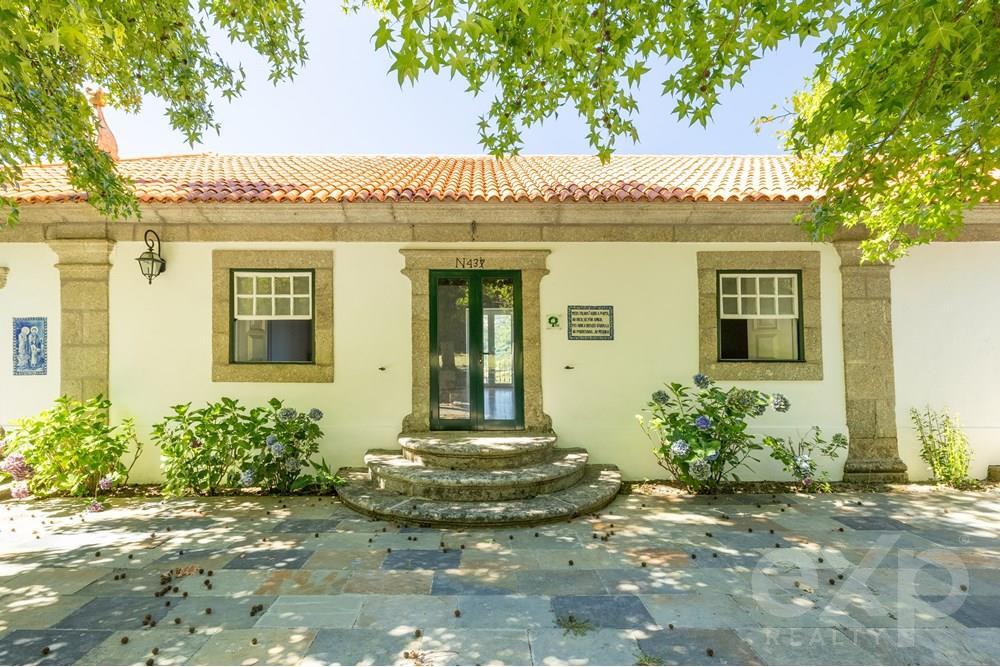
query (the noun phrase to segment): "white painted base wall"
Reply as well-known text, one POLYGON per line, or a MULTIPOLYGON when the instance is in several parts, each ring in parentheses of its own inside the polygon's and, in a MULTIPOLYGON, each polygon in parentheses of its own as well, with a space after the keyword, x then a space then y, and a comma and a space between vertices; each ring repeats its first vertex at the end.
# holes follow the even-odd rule
POLYGON ((0 266, 9 268, 6 286, 0 289, 0 424, 9 427, 16 418, 35 414, 49 407, 60 394, 60 286, 59 273, 55 266, 57 257, 47 244, 0 243, 0 266), (48 328, 48 351, 47 374, 43 376, 13 376, 12 320, 16 317, 46 317, 48 328))
POLYGON ((893 269, 893 319, 897 420, 901 456, 908 465, 911 479, 925 479, 930 475, 927 467, 919 457, 919 445, 910 421, 909 409, 928 406, 938 409, 947 408, 958 414, 972 449, 971 476, 983 479, 988 464, 1000 464, 1000 299, 996 290, 1000 284, 1000 243, 944 243, 918 248, 893 269))
MULTIPOLYGON (((198 404, 226 395, 252 403, 278 396, 297 408, 320 407, 325 412, 322 454, 333 465, 359 465, 367 448, 393 447, 404 416, 410 411, 410 283, 400 272, 404 264, 399 244, 282 244, 283 248, 333 249, 334 255, 335 380, 333 384, 292 384, 212 383, 210 373, 211 252, 213 248, 268 248, 274 244, 237 244, 175 243, 164 246, 170 269, 150 286, 140 278, 132 259, 142 251, 141 243, 120 243, 115 248, 111 282, 111 390, 117 416, 134 416, 143 434, 175 404, 188 401, 198 404)), ((550 249, 549 274, 541 282, 541 314, 564 313, 568 304, 615 305, 616 336, 613 342, 567 341, 565 330, 542 330, 543 402, 563 445, 586 446, 595 462, 617 463, 629 479, 664 476, 635 418, 653 392, 665 381, 687 381, 698 370, 696 252, 710 246, 695 244, 519 244, 550 249)), ((760 430, 791 435, 818 424, 830 433, 845 429, 839 310, 839 277, 837 253, 824 246, 824 324, 826 379, 820 382, 758 384, 764 389, 786 392, 795 406, 790 413, 760 420, 760 430)), ((134 473, 142 481, 157 479, 157 456, 144 455, 134 473)), ((779 469, 766 459, 751 477, 772 478, 780 475, 779 469)), ((710 247, 713 250, 754 248, 752 243, 710 247)), ((788 249, 810 248, 808 244, 787 244, 788 249)), ((841 461, 831 473, 839 477, 841 461)))
MULTIPOLYGON (((190 401, 198 405, 227 395, 253 405, 276 395, 298 408, 320 407, 326 414, 321 454, 333 465, 359 465, 367 448, 391 447, 410 406, 410 287, 397 244, 330 243, 165 243, 169 271, 148 286, 133 260, 144 248, 143 243, 116 244, 110 280, 111 336, 110 390, 115 418, 133 416, 147 448, 133 474, 135 482, 158 480, 158 454, 149 441, 150 428, 176 404, 190 401), (213 383, 211 379, 211 251, 215 248, 278 248, 333 249, 335 260, 334 278, 335 380, 332 384, 213 383)), ((546 244, 492 244, 488 247, 550 248, 549 273, 541 282, 541 312, 564 315, 567 304, 615 306, 615 341, 567 341, 565 329, 542 330, 543 401, 563 445, 586 446, 595 462, 616 463, 630 480, 664 476, 635 418, 652 392, 668 381, 688 382, 698 368, 696 253, 700 250, 821 250, 824 380, 812 382, 740 383, 788 395, 794 407, 785 415, 770 413, 755 424, 755 432, 795 436, 818 424, 828 435, 846 429, 841 339, 839 259, 832 247, 806 244, 554 243, 546 244)), ((973 474, 983 476, 988 462, 1000 462, 1000 338, 993 286, 1000 281, 1000 243, 963 243, 920 248, 893 270, 893 315, 900 450, 914 480, 927 478, 906 413, 914 405, 948 406, 961 414, 975 450, 973 474)), ((45 244, 0 244, 0 265, 11 269, 7 286, 0 291, 0 321, 8 337, 12 316, 49 316, 49 375, 35 378, 12 377, 10 351, 0 353, 0 423, 45 409, 59 393, 59 279, 54 254, 45 244)), ((764 458, 747 479, 783 479, 779 466, 764 458)), ((839 479, 844 459, 840 459, 829 472, 839 479)))

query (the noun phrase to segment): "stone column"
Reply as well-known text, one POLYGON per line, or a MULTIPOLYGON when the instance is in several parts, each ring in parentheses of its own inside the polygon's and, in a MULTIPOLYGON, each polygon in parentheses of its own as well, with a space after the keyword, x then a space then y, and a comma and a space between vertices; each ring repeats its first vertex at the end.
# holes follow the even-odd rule
POLYGON ((108 397, 109 353, 109 313, 108 284, 111 252, 115 242, 105 239, 50 240, 49 245, 57 253, 61 287, 61 393, 75 399, 84 400, 99 394, 108 397))
POLYGON ((837 241, 835 246, 841 259, 842 297, 842 321, 845 376, 846 413, 850 444, 844 471, 844 481, 906 482, 906 466, 899 457, 895 413, 895 395, 892 336, 890 264, 862 263, 857 241, 837 241))

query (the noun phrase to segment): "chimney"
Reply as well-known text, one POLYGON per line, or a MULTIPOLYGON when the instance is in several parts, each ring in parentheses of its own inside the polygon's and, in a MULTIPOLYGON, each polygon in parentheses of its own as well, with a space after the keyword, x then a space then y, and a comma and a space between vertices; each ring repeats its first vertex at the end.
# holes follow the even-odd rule
POLYGON ((116 161, 119 159, 118 147, 117 142, 106 120, 103 112, 104 102, 104 94, 101 89, 97 89, 90 95, 89 100, 96 112, 99 123, 99 128, 97 140, 97 145, 99 149, 109 154, 112 159, 116 161))

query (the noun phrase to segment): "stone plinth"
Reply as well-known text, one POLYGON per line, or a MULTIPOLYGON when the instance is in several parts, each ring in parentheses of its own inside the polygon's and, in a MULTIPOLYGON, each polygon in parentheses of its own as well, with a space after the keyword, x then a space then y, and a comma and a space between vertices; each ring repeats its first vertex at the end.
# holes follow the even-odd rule
POLYGON ((892 338, 890 265, 863 263, 856 241, 835 243, 841 262, 842 294, 842 318, 845 376, 846 417, 850 438, 850 446, 844 470, 844 481, 906 482, 906 466, 899 457, 895 413, 895 394, 892 338))
POLYGON ((109 342, 109 313, 108 280, 110 268, 110 255, 115 242, 104 239, 64 239, 50 241, 49 245, 57 253, 61 287, 61 373, 60 390, 62 394, 80 400, 85 400, 99 394, 108 396, 109 342))

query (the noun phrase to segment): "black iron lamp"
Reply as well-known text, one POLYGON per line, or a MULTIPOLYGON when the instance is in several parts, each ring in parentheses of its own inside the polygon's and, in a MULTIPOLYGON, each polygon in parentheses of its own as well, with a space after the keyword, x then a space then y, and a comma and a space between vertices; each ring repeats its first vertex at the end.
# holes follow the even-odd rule
POLYGON ((144 240, 147 246, 147 250, 142 253, 136 260, 139 264, 142 275, 147 278, 151 285, 154 278, 165 272, 166 266, 166 262, 160 254, 160 240, 156 232, 150 229, 145 232, 144 240))

